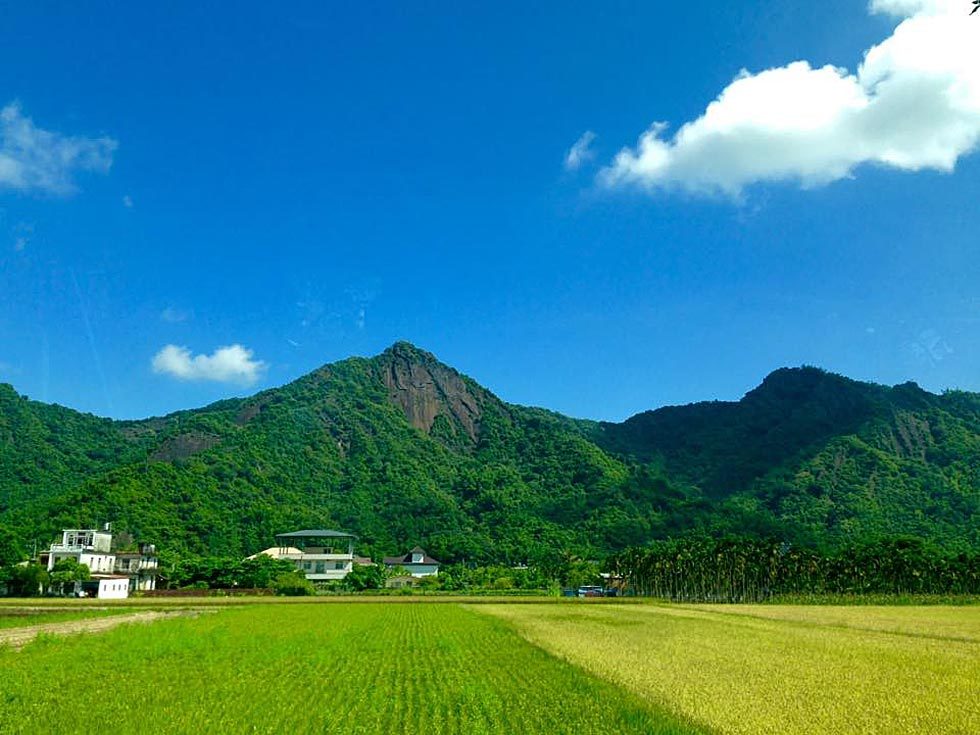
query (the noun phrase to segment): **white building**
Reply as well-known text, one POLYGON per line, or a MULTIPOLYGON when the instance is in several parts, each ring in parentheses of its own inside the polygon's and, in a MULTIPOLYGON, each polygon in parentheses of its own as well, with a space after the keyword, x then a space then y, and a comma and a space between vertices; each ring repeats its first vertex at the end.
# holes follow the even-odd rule
POLYGON ((138 552, 117 552, 115 555, 114 574, 125 576, 129 581, 129 590, 134 591, 150 591, 155 590, 159 564, 156 554, 156 547, 152 544, 140 544, 138 552))
POLYGON ((303 530, 275 535, 277 545, 259 553, 279 559, 285 559, 294 563, 299 571, 303 573, 308 580, 315 582, 343 580, 352 569, 354 564, 354 543, 357 536, 334 530, 303 530))
POLYGON ((111 534, 107 532, 100 532, 93 529, 69 529, 63 531, 62 543, 52 543, 49 551, 47 568, 50 572, 57 562, 66 559, 73 559, 79 563, 87 566, 92 574, 107 573, 112 573, 115 563, 115 557, 111 552, 111 534))
POLYGON ((441 563, 435 559, 428 556, 422 548, 417 546, 405 555, 384 558, 383 563, 389 570, 404 569, 412 577, 418 578, 438 575, 441 563))
MULTIPOLYGON (((92 584, 91 594, 101 599, 124 599, 128 598, 130 587, 130 580, 127 576, 113 575, 99 575, 98 578, 93 577, 93 582, 97 582, 97 588, 92 584)), ((83 589, 89 585, 83 584, 83 589)))
POLYGON ((47 555, 47 568, 50 572, 58 562, 67 559, 73 559, 80 564, 87 566, 91 575, 91 580, 77 585, 76 591, 106 599, 126 599, 130 591, 155 589, 158 563, 155 546, 148 544, 141 544, 139 552, 112 552, 112 536, 110 532, 91 529, 65 529, 62 534, 61 543, 52 543, 47 555))

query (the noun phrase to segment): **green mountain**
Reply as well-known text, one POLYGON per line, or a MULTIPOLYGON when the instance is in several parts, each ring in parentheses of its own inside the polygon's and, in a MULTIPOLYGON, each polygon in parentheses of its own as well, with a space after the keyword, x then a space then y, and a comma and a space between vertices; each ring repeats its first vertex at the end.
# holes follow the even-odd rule
POLYGON ((654 539, 686 533, 750 533, 827 546, 876 535, 916 534, 948 548, 977 547, 980 503, 980 396, 962 393, 929 394, 910 384, 889 388, 856 382, 810 368, 777 371, 740 401, 660 409, 614 424, 575 420, 546 410, 511 405, 413 345, 398 343, 372 359, 353 358, 325 366, 282 388, 145 421, 111 421, 28 400, 0 384, 0 527, 22 550, 48 543, 60 528, 112 521, 115 528, 180 554, 249 554, 271 545, 276 532, 303 527, 339 527, 360 535, 360 553, 390 554, 420 543, 434 556, 448 561, 541 562, 565 554, 597 556, 654 539))
POLYGON ((858 382, 811 367, 776 370, 738 402, 708 402, 641 413, 620 424, 600 424, 592 438, 608 451, 639 464, 653 462, 680 486, 699 488, 708 502, 746 513, 745 524, 770 518, 783 535, 819 543, 838 543, 876 536, 910 534, 952 547, 980 547, 980 395, 954 391, 935 396, 910 383, 890 387, 858 382))

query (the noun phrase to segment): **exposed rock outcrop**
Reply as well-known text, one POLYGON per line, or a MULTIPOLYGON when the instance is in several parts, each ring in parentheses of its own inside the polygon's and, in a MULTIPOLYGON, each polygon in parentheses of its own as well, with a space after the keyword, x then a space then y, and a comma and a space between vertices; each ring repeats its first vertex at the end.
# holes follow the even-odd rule
POLYGON ((429 432, 438 416, 443 415, 455 426, 459 427, 474 441, 478 439, 483 397, 456 371, 442 364, 432 355, 404 342, 398 342, 383 354, 380 361, 382 376, 392 402, 401 407, 410 423, 418 429, 429 432))
POLYGON ((199 432, 189 432, 167 439, 150 458, 160 461, 175 461, 184 459, 217 446, 222 441, 220 436, 199 432))

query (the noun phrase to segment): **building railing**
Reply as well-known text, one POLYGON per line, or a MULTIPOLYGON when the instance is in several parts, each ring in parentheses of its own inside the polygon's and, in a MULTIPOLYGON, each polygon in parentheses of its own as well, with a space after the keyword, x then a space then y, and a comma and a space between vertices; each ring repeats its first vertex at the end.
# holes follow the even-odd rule
POLYGON ((158 569, 159 565, 157 559, 143 559, 121 560, 117 559, 115 565, 115 571, 126 572, 138 572, 158 569))

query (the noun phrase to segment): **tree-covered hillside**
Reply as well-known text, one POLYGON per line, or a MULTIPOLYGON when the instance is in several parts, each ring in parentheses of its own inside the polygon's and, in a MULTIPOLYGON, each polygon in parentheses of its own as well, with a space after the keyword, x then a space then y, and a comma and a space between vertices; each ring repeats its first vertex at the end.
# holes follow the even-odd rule
POLYGON ((251 553, 271 545, 275 533, 302 527, 339 527, 360 535, 360 553, 391 554, 420 543, 437 559, 489 563, 543 562, 568 555, 595 557, 660 538, 688 533, 742 533, 827 545, 878 535, 912 533, 949 548, 978 545, 980 397, 969 394, 930 395, 911 385, 889 388, 859 383, 810 368, 775 372, 740 402, 699 404, 644 413, 618 425, 578 421, 544 410, 511 405, 412 345, 400 342, 373 359, 354 358, 326 366, 286 386, 157 419, 116 422, 26 400, 6 386, 0 387, 0 521, 20 550, 48 543, 60 528, 106 522, 176 553, 235 555, 251 553))
POLYGON ((681 486, 698 488, 712 501, 722 500, 755 516, 768 515, 782 535, 813 542, 836 544, 870 537, 911 534, 953 547, 980 545, 980 395, 958 392, 933 395, 910 383, 889 387, 857 382, 813 368, 778 369, 739 402, 710 402, 641 413, 620 424, 599 424, 592 436, 601 447, 639 463, 654 462, 681 486))

